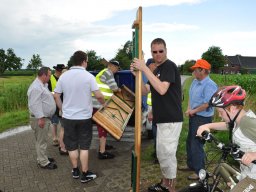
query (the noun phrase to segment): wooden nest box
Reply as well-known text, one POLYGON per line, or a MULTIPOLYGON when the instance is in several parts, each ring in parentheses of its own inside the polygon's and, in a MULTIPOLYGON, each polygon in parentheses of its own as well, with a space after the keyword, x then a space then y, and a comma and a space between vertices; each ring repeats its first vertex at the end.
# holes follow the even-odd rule
POLYGON ((122 136, 126 126, 133 112, 135 104, 135 94, 129 89, 125 86, 123 85, 121 88, 121 92, 116 93, 112 95, 110 99, 106 102, 105 106, 101 107, 93 116, 93 120, 98 124, 100 125, 110 133, 115 139, 119 140, 122 136))

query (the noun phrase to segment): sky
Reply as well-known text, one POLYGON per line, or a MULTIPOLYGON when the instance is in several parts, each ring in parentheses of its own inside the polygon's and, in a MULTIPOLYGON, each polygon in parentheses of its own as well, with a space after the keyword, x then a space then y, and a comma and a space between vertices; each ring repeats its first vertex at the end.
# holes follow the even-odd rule
POLYGON ((136 18, 136 14, 140 5, 142 8, 142 47, 146 59, 151 57, 150 44, 153 39, 160 37, 166 41, 167 47, 168 58, 173 61, 178 65, 184 64, 186 60, 196 60, 213 45, 221 48, 223 54, 231 56, 239 54, 243 56, 256 56, 256 14, 255 10, 256 4, 256 0, 90 0, 0 0, 0 49, 6 50, 11 47, 17 56, 23 59, 23 67, 25 69, 34 54, 39 54, 44 66, 52 67, 60 63, 67 64, 70 57, 75 51, 80 50, 86 51, 91 50, 95 50, 97 55, 108 60, 112 59, 120 48, 129 40, 132 41, 132 25, 136 18))

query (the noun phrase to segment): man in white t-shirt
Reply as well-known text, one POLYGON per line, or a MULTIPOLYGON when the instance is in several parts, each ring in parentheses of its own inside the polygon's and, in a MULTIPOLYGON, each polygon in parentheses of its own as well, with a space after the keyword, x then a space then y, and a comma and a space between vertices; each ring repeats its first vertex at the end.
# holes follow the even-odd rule
POLYGON ((60 77, 54 90, 55 94, 54 95, 57 105, 62 112, 64 131, 64 142, 67 150, 68 150, 73 169, 72 170, 72 174, 74 179, 78 179, 80 176, 80 171, 78 167, 78 159, 80 154, 80 159, 82 172, 81 177, 81 182, 84 183, 92 180, 98 177, 94 173, 88 170, 89 149, 91 144, 92 136, 92 119, 91 121, 93 107, 91 94, 93 92, 98 101, 102 104, 104 104, 104 96, 100 91, 98 87, 94 76, 87 71, 86 70, 88 59, 87 54, 82 51, 76 51, 73 55, 71 59, 73 66, 65 73, 60 77), (63 92, 63 104, 60 98, 60 96, 63 92), (78 149, 80 149, 80 153, 79 153, 78 149))

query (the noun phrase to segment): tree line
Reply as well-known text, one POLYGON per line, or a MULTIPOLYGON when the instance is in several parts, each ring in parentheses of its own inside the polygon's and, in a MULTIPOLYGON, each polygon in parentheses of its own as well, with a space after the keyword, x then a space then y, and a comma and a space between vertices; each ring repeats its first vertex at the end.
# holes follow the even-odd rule
MULTIPOLYGON (((14 70, 18 70, 22 68, 24 59, 19 57, 15 54, 13 49, 10 48, 5 51, 4 49, 0 49, 0 77, 6 70, 10 71, 14 70)), ((206 51, 202 54, 202 58, 208 61, 212 66, 212 72, 217 73, 226 63, 225 56, 224 56, 220 47, 212 46, 206 51)), ((128 41, 118 49, 116 55, 110 60, 118 60, 122 69, 129 69, 133 57, 132 52, 132 41, 128 41)), ((96 51, 92 50, 87 50, 86 52, 88 56, 88 62, 89 64, 87 68, 88 71, 98 71, 106 67, 102 63, 102 57, 97 55, 96 51)), ((33 70, 37 70, 43 66, 42 61, 39 54, 33 54, 26 68, 33 70)), ((184 64, 180 65, 179 68, 182 74, 190 73, 190 67, 195 64, 195 60, 187 60, 184 64)), ((72 66, 72 56, 66 64, 70 67, 72 66)))

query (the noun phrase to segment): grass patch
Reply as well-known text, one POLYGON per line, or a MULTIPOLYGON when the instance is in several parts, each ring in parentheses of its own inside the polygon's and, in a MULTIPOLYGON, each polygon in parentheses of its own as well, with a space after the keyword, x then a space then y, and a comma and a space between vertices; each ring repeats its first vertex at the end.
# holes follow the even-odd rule
POLYGON ((27 125, 29 121, 29 113, 27 109, 23 109, 25 110, 21 110, 14 112, 7 112, 0 115, 0 133, 9 129, 20 126, 25 125, 27 125))
POLYGON ((31 84, 35 77, 33 76, 3 76, 5 77, 0 77, 0 132, 2 132, 9 129, 14 128, 18 126, 27 125, 29 121, 28 117, 29 115, 27 107, 27 90, 30 84, 31 84))

